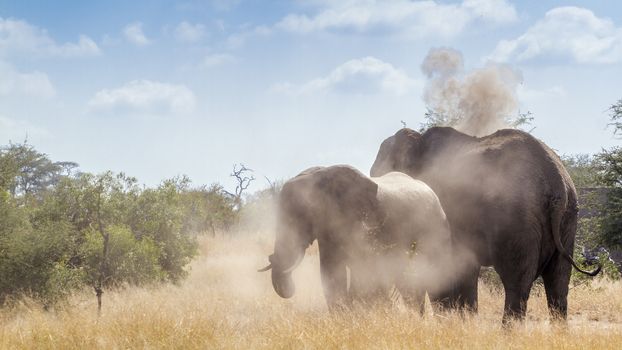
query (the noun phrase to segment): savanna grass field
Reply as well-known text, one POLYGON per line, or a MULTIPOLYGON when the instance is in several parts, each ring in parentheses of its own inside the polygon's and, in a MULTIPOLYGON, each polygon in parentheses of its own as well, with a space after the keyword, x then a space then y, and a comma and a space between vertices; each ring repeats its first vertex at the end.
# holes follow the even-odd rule
POLYGON ((622 1, 410 0, 152 0, 148 1, 0 0, 0 350, 251 349, 553 349, 622 349, 622 1), (429 303, 412 308, 424 289, 447 308, 429 303), (566 305, 569 262, 574 266, 566 305), (526 307, 524 301, 535 276, 526 307), (553 313, 549 313, 545 284, 553 313))
POLYGON ((266 256, 272 251, 273 237, 268 234, 252 234, 200 236, 200 254, 190 265, 190 275, 178 285, 162 285, 150 287, 126 287, 104 293, 102 312, 98 318, 95 297, 90 289, 71 295, 68 301, 47 311, 35 302, 26 299, 0 311, 0 348, 5 349, 321 349, 392 349, 397 348, 458 349, 617 349, 622 343, 622 286, 620 282, 597 278, 590 283, 572 283, 569 295, 569 315, 567 325, 552 323, 549 319, 543 287, 535 286, 531 293, 526 321, 502 328, 503 293, 480 282, 478 315, 434 314, 427 303, 424 316, 406 309, 397 302, 391 307, 358 307, 349 312, 329 313, 326 308, 320 281, 317 246, 310 247, 301 266, 294 273, 297 289, 295 296, 288 300, 279 298, 272 289, 269 273, 258 273, 256 269, 266 264, 266 256))

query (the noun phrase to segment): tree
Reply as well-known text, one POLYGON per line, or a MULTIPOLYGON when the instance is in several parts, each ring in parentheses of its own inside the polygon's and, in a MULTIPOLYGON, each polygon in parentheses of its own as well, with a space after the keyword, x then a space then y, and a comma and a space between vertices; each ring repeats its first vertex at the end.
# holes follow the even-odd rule
POLYGON ((622 188, 622 147, 613 147, 612 149, 603 151, 596 155, 597 162, 599 162, 598 167, 598 180, 605 186, 615 188, 622 188))
POLYGON ((63 298, 72 290, 82 283, 82 272, 73 265, 71 259, 76 249, 76 233, 71 224, 64 220, 32 221, 33 209, 19 204, 6 192, 0 192, 0 305, 4 304, 8 297, 26 294, 42 301, 46 307, 63 298))
POLYGON ((602 168, 601 159, 598 157, 585 154, 577 154, 575 155, 565 155, 561 157, 563 164, 570 175, 576 188, 584 188, 603 187, 600 176, 600 172, 602 168))
POLYGON ((189 234, 193 234, 205 232, 210 232, 213 237, 218 230, 227 230, 235 223, 236 214, 234 197, 224 190, 222 186, 218 184, 214 184, 208 187, 204 186, 185 190, 181 195, 181 202, 184 210, 182 232, 189 234))
POLYGON ((242 203, 242 196, 244 191, 250 186, 251 182, 255 180, 254 176, 252 174, 253 170, 248 168, 243 164, 238 165, 234 164, 232 173, 229 176, 234 177, 237 183, 236 185, 235 192, 233 193, 228 192, 233 198, 236 210, 240 210, 242 203))
MULTIPOLYGON (((622 248, 622 147, 614 147, 609 150, 604 150, 595 157, 600 162, 599 179, 602 184, 610 188, 608 195, 607 202, 603 208, 603 212, 601 224, 601 243, 611 248, 622 248)), ((613 132, 614 136, 619 135, 622 131, 622 98, 609 107, 611 122, 608 126, 613 126, 613 132)))
POLYGON ((21 144, 11 144, 0 149, 0 186, 6 189, 14 196, 22 196, 27 198, 34 195, 39 196, 45 190, 56 184, 64 174, 70 174, 72 170, 78 166, 75 162, 52 162, 47 155, 36 151, 33 146, 25 142, 21 144))
POLYGON ((613 126, 614 130, 613 132, 616 137, 622 133, 622 99, 619 99, 618 101, 610 106, 608 110, 610 113, 611 122, 607 126, 613 126))
POLYGON ((8 296, 28 294, 50 305, 61 299, 75 288, 86 285, 94 288, 100 313, 103 293, 106 288, 128 284, 135 285, 164 281, 177 282, 186 275, 185 267, 196 252, 196 242, 193 236, 182 232, 182 224, 186 219, 182 204, 182 196, 187 190, 187 178, 178 178, 164 181, 158 188, 144 188, 137 185, 136 179, 124 175, 107 172, 99 175, 80 173, 60 178, 58 182, 39 194, 37 201, 20 203, 6 191, 0 192, 0 303, 8 296))
MULTIPOLYGON (((422 131, 435 126, 445 126, 456 127, 463 120, 464 116, 460 115, 449 115, 434 110, 428 107, 424 115, 424 121, 421 125, 420 130, 422 131)), ((533 122, 533 113, 529 111, 525 113, 520 112, 514 117, 508 116, 505 118, 505 123, 508 127, 513 128, 525 127, 529 125, 533 122)))

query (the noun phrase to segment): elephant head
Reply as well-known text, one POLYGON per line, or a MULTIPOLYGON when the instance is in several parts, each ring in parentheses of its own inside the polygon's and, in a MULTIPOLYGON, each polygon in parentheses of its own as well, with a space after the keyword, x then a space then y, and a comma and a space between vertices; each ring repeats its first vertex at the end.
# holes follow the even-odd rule
POLYGON ((369 174, 373 177, 381 176, 392 171, 397 171, 407 173, 412 169, 417 168, 417 164, 413 160, 417 157, 413 157, 420 153, 420 144, 421 134, 413 130, 406 128, 398 130, 395 135, 391 136, 383 141, 379 150, 375 161, 369 174))
POLYGON ((434 164, 444 166, 448 163, 456 162, 455 156, 465 144, 473 142, 476 138, 459 132, 449 127, 432 127, 422 134, 413 130, 406 128, 401 129, 382 143, 370 173, 371 177, 378 177, 392 171, 402 172, 417 178, 434 164))
POLYGON ((277 294, 284 298, 290 298, 296 292, 291 273, 303 259, 306 248, 315 240, 330 240, 332 245, 336 247, 342 244, 342 240, 347 240, 354 229, 361 228, 364 221, 370 226, 379 220, 379 208, 376 197, 378 187, 375 183, 358 171, 348 166, 334 166, 330 167, 319 167, 308 169, 284 184, 279 197, 277 224, 274 252, 269 258, 270 264, 259 271, 272 270, 272 284, 277 294))

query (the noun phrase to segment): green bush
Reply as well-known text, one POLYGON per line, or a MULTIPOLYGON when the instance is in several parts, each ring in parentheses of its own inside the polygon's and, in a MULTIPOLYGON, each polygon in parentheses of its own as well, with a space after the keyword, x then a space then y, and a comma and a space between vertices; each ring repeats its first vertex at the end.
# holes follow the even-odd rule
POLYGON ((192 234, 209 233, 213 236, 219 231, 227 231, 237 222, 237 213, 235 209, 235 203, 234 198, 227 194, 220 185, 215 184, 208 187, 203 186, 193 189, 187 189, 181 193, 181 202, 184 220, 182 224, 182 232, 192 234))
POLYGON ((69 252, 73 252, 74 244, 71 226, 63 222, 51 222, 36 229, 27 225, 16 226, 12 230, 3 232, 0 242, 0 301, 4 301, 7 296, 19 294, 26 294, 48 303, 52 303, 60 299, 76 285, 75 281, 79 278, 80 272, 69 264, 69 252))
POLYGON ((197 251, 197 245, 193 227, 222 227, 224 221, 235 215, 229 196, 218 186, 189 189, 189 180, 184 177, 167 180, 155 188, 140 187, 134 178, 110 172, 99 174, 62 172, 75 164, 67 162, 55 163, 26 144, 0 148, 0 306, 9 298, 27 295, 50 305, 64 298, 75 289, 90 286, 96 289, 130 284, 135 285, 165 281, 177 282, 187 274, 185 268, 197 251), (202 223, 197 226, 187 225, 192 222, 202 223))
POLYGON ((158 262, 160 250, 152 240, 147 237, 137 241, 128 227, 120 226, 113 226, 108 228, 109 236, 109 244, 106 259, 103 255, 103 238, 99 232, 90 229, 86 233, 85 242, 81 248, 81 254, 84 260, 85 276, 90 285, 96 283, 100 272, 100 266, 104 264, 105 274, 104 287, 119 286, 125 284, 139 285, 151 282, 164 280, 165 274, 158 262))
MULTIPOLYGON (((602 266, 602 270, 598 278, 606 278, 612 280, 618 280, 622 277, 615 263, 610 260, 607 253, 603 252, 598 254, 598 261, 602 266)), ((573 268, 571 278, 571 284, 575 285, 582 284, 589 284, 595 278, 579 272, 573 268)), ((576 248, 574 260, 582 269, 590 271, 596 268, 596 264, 588 264, 585 257, 576 248)))

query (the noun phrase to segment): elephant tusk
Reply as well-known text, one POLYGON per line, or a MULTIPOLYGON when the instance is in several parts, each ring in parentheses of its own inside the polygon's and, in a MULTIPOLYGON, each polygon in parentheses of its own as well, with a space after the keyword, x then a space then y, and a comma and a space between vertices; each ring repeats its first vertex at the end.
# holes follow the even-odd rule
POLYGON ((256 271, 260 272, 264 272, 270 270, 272 268, 272 264, 270 264, 265 267, 256 271))
POLYGON ((302 253, 297 259, 297 261, 290 267, 282 271, 284 272, 281 273, 289 273, 297 267, 301 262, 304 256, 302 253))

